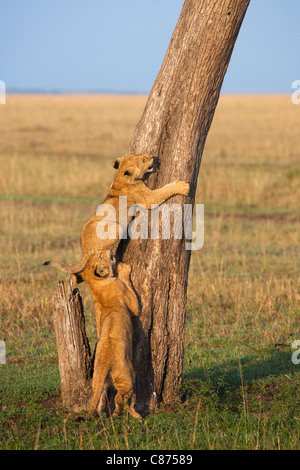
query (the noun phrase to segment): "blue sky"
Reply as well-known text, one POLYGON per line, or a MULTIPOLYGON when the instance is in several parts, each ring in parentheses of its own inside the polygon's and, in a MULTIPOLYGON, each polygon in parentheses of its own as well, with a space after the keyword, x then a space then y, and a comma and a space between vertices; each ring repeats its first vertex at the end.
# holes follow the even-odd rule
MULTIPOLYGON (((184 1, 179 0, 5 0, 1 2, 0 56, 0 79, 6 83, 7 90, 39 90, 137 92, 149 92, 158 72, 184 1)), ((244 22, 242 26, 222 88, 223 93, 291 93, 291 83, 300 77, 300 62, 299 57, 300 29, 299 24, 300 0, 251 0, 244 22)))

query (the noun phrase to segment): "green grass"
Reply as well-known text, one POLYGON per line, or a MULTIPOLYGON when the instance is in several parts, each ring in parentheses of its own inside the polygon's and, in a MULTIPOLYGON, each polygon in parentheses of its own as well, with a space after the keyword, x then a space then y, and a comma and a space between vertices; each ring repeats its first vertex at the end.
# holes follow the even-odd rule
POLYGON ((212 363, 210 367, 188 369, 183 383, 184 403, 175 407, 163 407, 157 413, 140 422, 125 414, 121 417, 113 420, 106 416, 90 422, 77 420, 71 416, 66 416, 60 404, 58 371, 55 365, 41 366, 16 365, 10 366, 2 375, 1 385, 2 393, 2 411, 0 415, 1 437, 1 449, 129 449, 134 450, 183 449, 296 449, 299 443, 297 432, 297 413, 299 406, 297 399, 297 391, 299 384, 295 379, 295 372, 290 364, 290 352, 278 352, 261 355, 259 360, 256 354, 246 356, 241 360, 225 361, 217 365, 212 363))
MULTIPOLYGON (((3 137, 0 143, 0 162, 2 170, 0 182, 0 339, 6 343, 7 363, 0 366, 0 449, 229 449, 299 449, 300 425, 300 405, 299 400, 300 366, 292 363, 292 341, 299 339, 299 248, 300 234, 299 199, 299 141, 297 132, 298 110, 285 98, 221 98, 206 145, 198 184, 197 201, 205 204, 205 241, 203 249, 192 254, 188 288, 188 303, 185 336, 185 358, 181 405, 161 405, 157 413, 139 422, 127 414, 114 420, 107 416, 87 422, 66 414, 61 405, 59 372, 52 316, 52 297, 61 274, 42 266, 43 260, 54 259, 69 263, 76 262, 81 254, 79 239, 81 227, 104 197, 113 175, 111 163, 116 156, 126 153, 128 143, 142 110, 145 98, 73 97, 11 97, 1 109, 0 121, 3 137)), ((93 347, 97 336, 91 300, 86 285, 79 285, 85 308, 87 333, 93 347)))

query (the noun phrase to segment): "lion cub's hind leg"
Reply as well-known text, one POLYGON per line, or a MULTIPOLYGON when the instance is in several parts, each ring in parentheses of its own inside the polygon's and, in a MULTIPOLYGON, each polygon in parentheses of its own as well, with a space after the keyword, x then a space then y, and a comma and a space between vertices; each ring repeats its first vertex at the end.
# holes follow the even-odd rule
POLYGON ((108 398, 107 391, 108 387, 112 384, 111 378, 109 373, 105 381, 102 394, 101 395, 98 403, 97 410, 98 415, 100 416, 104 413, 105 409, 108 404, 108 398))
POLYGON ((133 386, 132 381, 130 376, 125 373, 125 370, 123 375, 122 373, 122 376, 113 377, 113 379, 114 385, 117 390, 117 393, 115 397, 115 409, 113 415, 114 416, 119 415, 123 412, 124 406, 124 401, 126 401, 131 397, 133 389, 133 386))
POLYGON ((113 416, 120 415, 123 411, 125 402, 128 405, 128 410, 130 414, 137 418, 142 418, 133 408, 130 403, 132 397, 134 377, 133 376, 134 372, 127 366, 125 364, 121 371, 118 367, 118 371, 112 371, 112 377, 114 385, 117 390, 117 393, 115 397, 115 408, 113 416))

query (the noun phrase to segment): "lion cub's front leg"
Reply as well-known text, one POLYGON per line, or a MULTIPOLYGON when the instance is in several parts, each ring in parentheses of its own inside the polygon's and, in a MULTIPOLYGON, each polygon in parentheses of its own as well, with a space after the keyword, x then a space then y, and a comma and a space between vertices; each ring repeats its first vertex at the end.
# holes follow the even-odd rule
POLYGON ((177 195, 181 195, 186 196, 189 194, 190 185, 186 182, 178 180, 175 181, 166 185, 161 188, 152 191, 147 194, 146 201, 146 205, 147 209, 151 209, 151 205, 160 205, 166 200, 173 196, 177 195))
POLYGON ((132 269, 130 265, 122 262, 118 264, 118 276, 122 281, 123 282, 127 284, 129 282, 130 284, 130 277, 131 271, 132 269))
POLYGON ((118 278, 122 281, 125 286, 125 297, 124 299, 127 307, 128 307, 132 314, 137 315, 138 315, 139 311, 139 305, 138 301, 137 296, 134 290, 130 279, 131 267, 130 265, 123 263, 119 263, 118 268, 118 278))

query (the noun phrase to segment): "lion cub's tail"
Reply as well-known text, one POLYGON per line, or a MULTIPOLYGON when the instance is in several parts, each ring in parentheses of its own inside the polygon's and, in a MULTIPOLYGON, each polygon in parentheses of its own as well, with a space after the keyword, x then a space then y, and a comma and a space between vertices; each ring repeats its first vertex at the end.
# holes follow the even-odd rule
POLYGON ((104 390, 105 381, 109 371, 109 367, 104 363, 105 364, 102 363, 99 368, 97 372, 96 384, 95 385, 92 398, 90 403, 89 410, 87 415, 87 419, 88 419, 92 418, 95 413, 96 412, 99 401, 104 390))
POLYGON ((83 256, 81 260, 77 265, 73 266, 67 266, 62 264, 62 263, 54 261, 46 261, 42 264, 44 265, 48 265, 56 268, 60 270, 61 271, 66 272, 72 274, 76 274, 84 270, 89 259, 90 255, 90 253, 84 256, 83 256))

